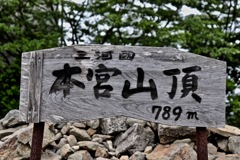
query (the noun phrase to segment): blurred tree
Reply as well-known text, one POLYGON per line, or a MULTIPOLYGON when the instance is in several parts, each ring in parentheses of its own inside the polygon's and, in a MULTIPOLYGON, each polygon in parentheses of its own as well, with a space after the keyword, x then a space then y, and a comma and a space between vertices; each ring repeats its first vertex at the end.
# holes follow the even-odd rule
POLYGON ((36 50, 44 48, 56 47, 59 43, 59 37, 61 37, 61 29, 58 24, 58 20, 61 16, 58 10, 59 4, 57 1, 45 0, 44 1, 40 0, 0 0, 0 68, 0 117, 4 116, 5 113, 14 108, 18 108, 19 100, 20 69, 20 63, 21 53, 27 51, 36 50))

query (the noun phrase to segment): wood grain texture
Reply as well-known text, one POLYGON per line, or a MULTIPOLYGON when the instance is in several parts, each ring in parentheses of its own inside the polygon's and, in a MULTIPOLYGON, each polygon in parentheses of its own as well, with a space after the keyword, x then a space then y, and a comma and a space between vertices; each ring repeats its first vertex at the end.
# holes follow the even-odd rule
MULTIPOLYGON (((135 47, 125 46, 84 45, 76 45, 67 47, 36 51, 37 53, 41 53, 44 57, 42 67, 42 77, 36 86, 36 90, 41 89, 40 96, 40 101, 37 102, 41 108, 40 121, 44 122, 49 121, 53 122, 70 121, 81 121, 106 117, 123 116, 151 121, 163 124, 188 126, 209 127, 223 127, 225 124, 225 109, 226 63, 221 61, 170 48, 149 47, 133 46, 135 47), (101 85, 111 85, 113 89, 110 93, 110 98, 103 97, 95 98, 94 89, 97 83, 96 78, 97 71, 100 63, 109 68, 118 68, 122 73, 113 77, 113 72, 103 72, 110 75, 109 80, 101 85), (149 80, 151 79, 155 82, 158 98, 152 100, 150 92, 144 92, 133 94, 127 98, 123 98, 122 93, 125 80, 130 81, 130 89, 136 88, 138 76, 137 68, 142 68, 144 74, 143 87, 150 87, 149 80), (65 63, 72 67, 77 67, 81 68, 81 73, 71 75, 70 82, 70 93, 65 95, 63 91, 64 85, 53 92, 49 91, 57 78, 53 72, 59 70, 63 70, 65 63), (184 68, 198 66, 202 70, 193 72, 188 75, 197 76, 197 82, 198 86, 195 91, 191 90, 185 97, 182 97, 183 83, 182 81, 185 75, 184 68), (173 76, 164 74, 164 70, 178 69, 180 73, 175 76, 177 83, 176 93, 172 100, 167 92, 171 92, 173 81, 173 76), (158 119, 155 119, 157 111, 156 109, 153 114, 152 106, 161 106, 162 110, 159 114, 158 119), (178 120, 176 120, 177 112, 173 113, 173 109, 179 106, 182 108, 182 112, 178 120), (164 113, 164 106, 171 106, 170 117, 168 117, 168 113, 164 113), (78 87, 79 83, 75 86, 74 79, 85 84, 85 88, 78 87), (192 93, 194 93, 202 99, 200 104, 193 98, 192 93), (91 82, 88 78, 89 68, 93 70, 93 76, 91 82), (192 119, 188 117, 188 112, 196 112, 197 120, 194 115, 192 119), (134 53, 134 59, 126 57, 127 53, 134 53), (108 53, 111 53, 111 59, 109 59, 108 53)), ((27 95, 32 92, 29 88, 30 71, 30 53, 23 53, 22 58, 21 86, 20 107, 20 116, 22 121, 26 121, 30 99, 27 95)))

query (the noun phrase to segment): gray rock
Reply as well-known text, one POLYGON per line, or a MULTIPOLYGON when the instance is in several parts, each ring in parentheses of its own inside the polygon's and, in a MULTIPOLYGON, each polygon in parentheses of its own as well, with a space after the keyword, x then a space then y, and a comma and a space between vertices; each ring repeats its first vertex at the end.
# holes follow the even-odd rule
POLYGON ((101 144, 103 143, 103 139, 101 138, 93 138, 92 140, 93 142, 97 142, 101 144))
POLYGON ((73 126, 78 128, 82 128, 82 129, 86 128, 86 125, 83 123, 73 123, 73 126))
POLYGON ((240 154, 240 137, 238 136, 231 136, 230 138, 229 136, 229 141, 228 145, 229 151, 230 151, 235 154, 240 154))
POLYGON ((77 140, 81 141, 90 140, 91 140, 91 138, 88 134, 86 130, 77 128, 76 127, 72 127, 71 131, 70 129, 70 134, 75 136, 77 140))
POLYGON ((187 127, 179 126, 173 126, 163 125, 159 124, 158 127, 158 134, 160 142, 160 144, 166 144, 174 142, 175 140, 189 138, 193 140, 195 139, 196 135, 196 128, 187 127))
POLYGON ((97 160, 110 160, 107 158, 99 157, 97 158, 95 159, 97 160))
MULTIPOLYGON (((31 125, 26 128, 24 128, 20 129, 8 137, 0 146, 0 160, 13 159, 20 159, 18 160, 24 159, 28 159, 30 156, 30 147, 27 145, 22 144, 24 143, 19 142, 18 137, 18 135, 29 131, 30 130, 32 130, 33 126, 34 125, 31 125)), ((31 137, 31 135, 28 136, 31 137)), ((30 137, 29 139, 31 139, 30 137)))
POLYGON ((67 158, 72 152, 73 154, 73 151, 69 144, 66 144, 60 148, 57 152, 57 154, 63 157, 63 158, 67 158))
POLYGON ((122 155, 120 158, 120 160, 128 160, 130 158, 126 155, 122 155))
POLYGON ((64 126, 68 123, 64 122, 58 122, 60 123, 56 123, 55 126, 56 129, 62 129, 63 127, 64 126))
POLYGON ((104 147, 98 147, 95 153, 95 157, 109 158, 107 157, 109 157, 108 150, 104 147))
POLYGON ((100 120, 100 126, 103 134, 110 134, 118 132, 125 131, 127 130, 127 126, 125 122, 126 120, 126 118, 121 116, 121 117, 105 118, 100 120))
POLYGON ((133 118, 126 118, 126 124, 131 127, 133 124, 137 123, 141 125, 145 126, 147 122, 146 121, 133 118))
POLYGON ((63 126, 60 132, 64 135, 68 133, 67 132, 71 129, 71 127, 70 123, 67 123, 67 124, 63 126))
POLYGON ((94 120, 90 120, 86 122, 86 125, 92 128, 93 129, 97 129, 98 128, 100 124, 100 120, 98 119, 94 120))
POLYGON ((208 160, 217 160, 219 158, 217 157, 219 156, 215 155, 208 154, 208 160))
POLYGON ((74 151, 78 151, 80 148, 80 146, 76 145, 74 146, 72 146, 72 148, 74 151))
POLYGON ((108 152, 108 154, 112 156, 116 156, 116 153, 114 152, 108 152))
POLYGON ((120 158, 120 160, 128 160, 130 158, 126 155, 122 155, 120 158))
POLYGON ((57 146, 56 141, 52 141, 54 142, 49 143, 49 147, 50 147, 53 148, 51 147, 58 148, 58 144, 57 146))
POLYGON ((21 142, 23 144, 31 143, 32 139, 32 136, 33 128, 31 125, 30 127, 28 127, 24 129, 23 128, 21 133, 20 131, 17 135, 18 142, 21 142))
POLYGON ((183 143, 174 143, 176 144, 166 145, 157 145, 153 151, 149 154, 147 156, 147 160, 197 160, 197 155, 195 151, 187 144, 183 143))
POLYGON ((114 137, 109 135, 95 134, 91 137, 94 139, 95 138, 100 138, 104 140, 104 141, 108 140, 112 140, 114 137))
POLYGON ((70 146, 73 146, 77 143, 77 139, 74 137, 76 136, 70 135, 66 138, 70 146))
POLYGON ((107 140, 106 142, 103 142, 104 146, 111 152, 115 152, 115 149, 113 148, 113 144, 111 140, 107 140))
POLYGON ((119 160, 117 157, 113 156, 110 160, 119 160))
POLYGON ((138 151, 134 153, 129 159, 130 160, 145 160, 146 158, 146 154, 138 151))
POLYGON ((226 155, 224 160, 240 160, 240 155, 238 154, 230 154, 226 155))
POLYGON ((66 138, 61 138, 57 146, 59 148, 60 148, 69 142, 67 140, 66 138))
POLYGON ((186 139, 177 140, 172 143, 186 143, 190 144, 192 142, 191 139, 186 138, 186 139))
POLYGON ((8 112, 5 117, 1 120, 3 127, 8 128, 18 126, 26 123, 24 122, 19 122, 19 114, 20 114, 19 110, 12 110, 8 112))
POLYGON ((217 154, 217 149, 213 144, 209 143, 208 144, 207 146, 208 150, 208 154, 215 155, 217 154))
POLYGON ((82 155, 83 156, 83 160, 93 160, 93 159, 87 150, 83 150, 79 151, 82 155))
POLYGON ((217 139, 217 144, 220 149, 226 152, 228 152, 229 151, 228 146, 228 139, 217 139))
POLYGON ((130 152, 132 154, 137 151, 142 151, 147 147, 145 146, 151 145, 154 141, 154 134, 152 130, 148 127, 144 128, 143 126, 136 123, 125 132, 115 139, 117 140, 114 141, 114 145, 116 148, 116 154, 117 156, 126 151, 130 152))
POLYGON ((207 129, 213 132, 213 133, 218 134, 225 137, 236 136, 240 136, 240 129, 236 127, 227 125, 226 124, 224 128, 209 128, 207 129))
POLYGON ((87 130, 87 132, 90 136, 94 135, 97 131, 97 130, 90 128, 87 130))
POLYGON ((144 151, 144 153, 148 154, 152 152, 153 148, 153 146, 147 146, 144 151))
POLYGON ((54 139, 55 141, 61 139, 63 136, 61 132, 57 133, 54 137, 54 139))
POLYGON ((68 157, 68 160, 83 160, 83 156, 81 152, 79 151, 76 152, 72 154, 68 157))
POLYGON ((79 144, 80 148, 93 151, 96 151, 98 147, 102 147, 104 146, 96 142, 88 141, 80 141, 79 143, 78 141, 78 146, 79 144))
POLYGON ((159 130, 158 129, 158 124, 153 122, 150 122, 151 126, 150 127, 155 131, 159 130))
POLYGON ((0 131, 0 139, 1 139, 14 133, 16 130, 15 128, 7 128, 9 129, 1 130, 0 131))
POLYGON ((46 151, 42 153, 41 158, 41 160, 61 160, 61 156, 49 150, 46 150, 46 151))
POLYGON ((222 152, 218 152, 217 154, 218 158, 217 160, 225 160, 226 153, 222 152))

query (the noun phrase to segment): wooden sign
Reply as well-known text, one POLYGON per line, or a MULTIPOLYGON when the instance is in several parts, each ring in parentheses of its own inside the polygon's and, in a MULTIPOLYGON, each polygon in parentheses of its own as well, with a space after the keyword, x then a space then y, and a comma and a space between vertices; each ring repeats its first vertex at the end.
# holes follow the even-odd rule
POLYGON ((42 122, 49 121, 53 122, 74 121, 81 121, 106 117, 123 116, 146 120, 163 124, 174 125, 204 127, 223 127, 225 124, 225 92, 226 70, 226 63, 215 59, 208 58, 194 54, 180 51, 170 48, 149 47, 133 46, 135 47, 124 46, 82 45, 50 49, 23 53, 22 58, 21 88, 20 105, 20 116, 22 121, 31 122, 42 122))

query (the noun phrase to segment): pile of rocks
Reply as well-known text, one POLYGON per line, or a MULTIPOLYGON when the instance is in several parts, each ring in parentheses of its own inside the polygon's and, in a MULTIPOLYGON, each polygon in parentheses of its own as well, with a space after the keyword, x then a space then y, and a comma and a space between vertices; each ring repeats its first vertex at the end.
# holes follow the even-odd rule
MULTIPOLYGON (((71 160, 90 160, 94 159, 101 160, 107 159, 118 160, 146 160, 196 160, 197 158, 195 140, 195 128, 163 125, 125 117, 115 117, 113 118, 107 118, 79 123, 72 122, 57 124, 45 123, 42 158, 44 160, 58 160, 62 159, 71 160)), ((28 125, 18 122, 19 110, 12 110, 4 118, 0 120, 0 160, 10 160, 15 159, 19 160, 29 159, 31 146, 33 124, 28 125)), ((209 129, 209 142, 208 146, 209 160, 240 160, 240 129, 226 125, 226 128, 213 129, 209 129)))

